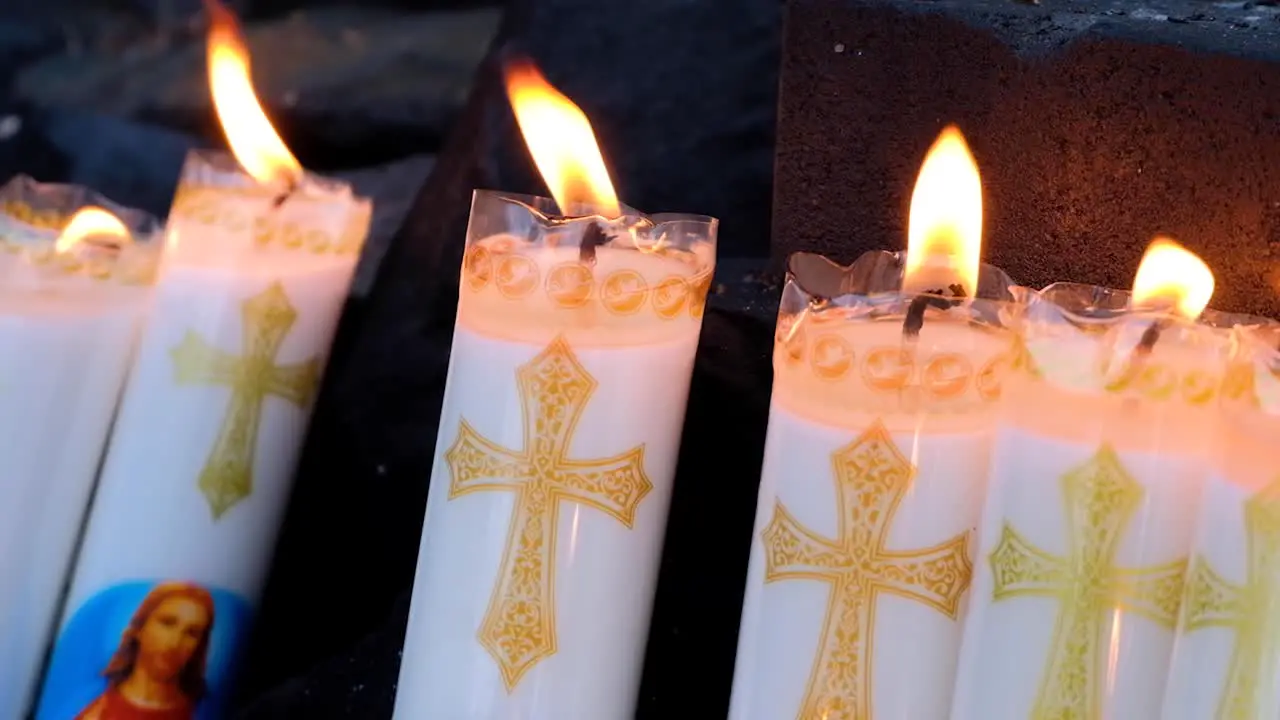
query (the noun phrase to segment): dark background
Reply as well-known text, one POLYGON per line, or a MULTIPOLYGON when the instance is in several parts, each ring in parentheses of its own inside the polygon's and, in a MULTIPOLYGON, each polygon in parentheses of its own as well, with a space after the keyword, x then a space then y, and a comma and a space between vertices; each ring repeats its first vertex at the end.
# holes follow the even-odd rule
POLYGON ((1256 3, 1120 2, 1109 0, 1031 5, 1002 0, 867 1, 851 0, 798 0, 791 4, 779 124, 773 237, 777 262, 789 251, 808 248, 848 260, 888 238, 904 237, 906 210, 921 158, 945 123, 958 123, 979 161, 984 183, 985 259, 1006 269, 1018 281, 1037 288, 1063 278, 1128 288, 1146 245, 1156 234, 1169 234, 1203 257, 1218 277, 1213 307, 1280 317, 1280 73, 1280 8, 1256 3))

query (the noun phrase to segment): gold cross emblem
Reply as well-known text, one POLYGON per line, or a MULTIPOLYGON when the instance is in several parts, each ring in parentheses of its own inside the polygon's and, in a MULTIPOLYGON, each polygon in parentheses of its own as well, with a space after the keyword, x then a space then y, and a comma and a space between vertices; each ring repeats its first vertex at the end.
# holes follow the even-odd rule
POLYGON ((214 348, 193 331, 188 331, 181 342, 170 351, 178 384, 220 384, 231 388, 230 403, 214 444, 199 478, 198 486, 205 496, 215 520, 251 494, 255 451, 264 400, 269 395, 275 395, 305 409, 316 392, 321 370, 320 359, 316 357, 299 363, 278 366, 275 359, 282 342, 297 319, 297 314, 281 285, 277 281, 261 293, 245 301, 242 306, 243 330, 242 357, 214 348))
MULTIPOLYGON (((557 640, 554 602, 556 539, 560 502, 569 501, 595 508, 631 529, 638 506, 653 487, 643 468, 644 446, 638 446, 616 456, 590 460, 568 458, 576 427, 597 385, 562 338, 557 338, 540 354, 516 370, 523 420, 523 449, 509 450, 481 436, 463 418, 457 439, 444 456, 451 470, 450 500, 472 493, 493 491, 514 493, 515 503, 498 577, 477 639, 497 663, 508 693, 534 665, 557 652, 557 640)), ((607 435, 608 427, 597 430, 607 435)))
POLYGON ((1244 503, 1244 523, 1247 547, 1247 577, 1243 584, 1237 585, 1221 577, 1202 556, 1195 559, 1188 579, 1183 609, 1182 632, 1218 627, 1234 631, 1235 641, 1226 680, 1215 717, 1221 720, 1248 720, 1277 716, 1275 681, 1280 653, 1280 567, 1280 483, 1279 479, 1244 503))
POLYGON ((1060 481, 1067 523, 1068 551, 1064 556, 1053 555, 1028 541, 1006 521, 999 541, 989 558, 994 578, 994 600, 998 602, 1018 597, 1036 597, 1057 599, 1059 607, 1048 656, 1031 713, 1031 720, 1089 720, 1100 717, 1098 680, 1102 659, 1103 625, 1112 610, 1119 609, 1139 615, 1170 629, 1175 626, 1186 565, 1185 558, 1154 567, 1133 569, 1117 567, 1114 561, 1124 532, 1143 499, 1145 489, 1127 474, 1113 450, 1105 444, 1089 461, 1065 474, 1060 481))
POLYGON ((766 561, 765 583, 799 579, 816 580, 831 585, 822 631, 803 701, 796 717, 800 720, 869 720, 872 716, 872 666, 877 595, 887 593, 922 603, 955 620, 961 599, 970 582, 972 569, 967 531, 932 547, 899 551, 885 547, 888 533, 901 502, 911 488, 915 470, 897 449, 885 427, 879 423, 832 456, 839 530, 833 540, 807 529, 778 501, 772 519, 762 534, 766 561))

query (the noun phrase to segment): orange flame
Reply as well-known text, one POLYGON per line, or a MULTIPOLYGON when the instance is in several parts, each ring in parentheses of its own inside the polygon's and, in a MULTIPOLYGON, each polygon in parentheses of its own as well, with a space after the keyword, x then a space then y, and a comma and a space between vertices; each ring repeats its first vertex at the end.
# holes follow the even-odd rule
POLYGON ((131 241, 131 234, 122 221, 105 209, 93 206, 87 206, 75 213, 63 230, 54 245, 54 253, 59 254, 66 253, 80 243, 95 237, 108 237, 114 243, 131 241))
POLYGON ((960 284, 968 296, 976 294, 981 254, 983 213, 981 180, 977 164, 958 128, 948 125, 937 139, 924 160, 911 199, 908 228, 908 240, 903 283, 904 292, 920 292, 947 288, 953 284, 960 284))
POLYGON ((1215 278, 1209 266, 1199 257, 1168 237, 1156 237, 1148 247, 1141 261, 1134 280, 1132 296, 1133 305, 1169 303, 1177 313, 1188 319, 1196 319, 1209 304, 1215 289, 1215 278))
POLYGON ((553 87, 533 64, 525 59, 508 63, 505 70, 507 92, 519 127, 539 172, 562 213, 570 213, 569 208, 577 204, 588 204, 601 214, 611 218, 621 214, 619 204, 590 123, 584 113, 570 100, 553 87))
POLYGON ((302 167, 289 151, 266 116, 255 94, 251 78, 249 55, 239 24, 232 12, 218 0, 204 0, 210 19, 207 50, 208 74, 215 110, 234 156, 247 173, 262 184, 292 186, 302 178, 302 167))

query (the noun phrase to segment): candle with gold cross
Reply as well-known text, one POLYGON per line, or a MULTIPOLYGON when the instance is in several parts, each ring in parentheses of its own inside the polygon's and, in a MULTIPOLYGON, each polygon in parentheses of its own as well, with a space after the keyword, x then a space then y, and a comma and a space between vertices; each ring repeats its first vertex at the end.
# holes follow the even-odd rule
POLYGON ((1222 420, 1215 455, 1201 504, 1161 720, 1247 720, 1280 717, 1280 451, 1275 444, 1280 431, 1280 331, 1273 327, 1240 329, 1232 350, 1231 367, 1223 389, 1222 420))
POLYGON ((508 66, 508 83, 520 125, 555 200, 481 192, 475 193, 461 277, 458 312, 394 716, 402 720, 435 717, 469 720, 544 718, 619 720, 633 717, 701 316, 713 269, 716 220, 692 216, 644 216, 618 204, 586 117, 525 62, 508 66))
POLYGON ((156 220, 138 211, 121 208, 79 187, 40 184, 20 176, 0 188, 0 343, 8 350, 0 356, 0 494, 0 669, 0 717, 22 717, 31 701, 111 423, 148 298, 161 247, 156 220))
POLYGON ((198 698, 183 690, 165 700, 173 706, 198 705, 212 718, 221 715, 234 674, 236 653, 247 636, 249 618, 264 584, 314 400, 370 217, 370 204, 343 185, 306 174, 270 127, 252 95, 246 55, 233 16, 214 4, 208 59, 215 103, 236 156, 194 152, 185 166, 168 222, 166 255, 103 466, 40 706, 40 718, 72 718, 85 709, 155 704, 129 695, 130 684, 120 677, 104 685, 103 672, 121 674, 130 633, 141 633, 152 617, 186 628, 200 644, 169 659, 187 672, 198 666, 207 691, 198 698))
POLYGON ((1016 321, 1017 308, 1008 304, 1010 280, 998 269, 980 264, 981 188, 977 167, 958 130, 948 127, 927 156, 912 201, 907 253, 869 252, 847 269, 812 254, 792 256, 779 315, 774 352, 774 385, 729 719, 943 718, 949 708, 954 665, 971 576, 974 537, 987 474, 996 407, 1004 376, 1018 357, 1016 339, 1007 324, 1016 321))
POLYGON ((1010 381, 999 422, 993 468, 979 539, 973 592, 958 672, 953 720, 1023 717, 1034 719, 1159 718, 1195 515, 1207 469, 1218 396, 1234 317, 1204 311, 1213 292, 1213 274, 1201 260, 1169 239, 1156 239, 1143 257, 1131 292, 1059 283, 1037 293, 1028 291, 1022 330, 1029 360, 1010 381))

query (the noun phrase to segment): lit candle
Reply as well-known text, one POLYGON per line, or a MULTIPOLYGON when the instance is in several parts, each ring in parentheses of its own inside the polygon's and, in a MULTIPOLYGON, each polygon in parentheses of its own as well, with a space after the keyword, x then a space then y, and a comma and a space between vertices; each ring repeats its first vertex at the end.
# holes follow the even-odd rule
POLYGON ((8 251, 0 256, 0 345, 8 349, 0 355, 0 488, 0 692, 0 717, 21 718, 31 701, 74 550, 148 295, 160 247, 147 236, 154 221, 136 212, 127 213, 136 226, 132 232, 118 217, 99 207, 84 207, 67 221, 66 214, 83 193, 76 188, 40 185, 21 177, 1 188, 0 234, 8 251), (32 227, 10 213, 32 206, 64 230, 32 227))
POLYGON ((169 220, 166 255, 103 467, 39 708, 41 719, 132 716, 159 710, 218 718, 223 712, 252 610, 264 585, 324 361, 344 304, 372 208, 346 187, 306 175, 272 129, 253 96, 246 53, 234 16, 213 4, 208 64, 215 104, 242 173, 229 157, 197 154, 187 161, 169 220))
POLYGON ((714 267, 715 219, 672 215, 645 217, 619 206, 586 117, 531 67, 521 62, 508 67, 508 86, 519 125, 556 202, 477 191, 470 218, 456 324, 394 717, 405 720, 433 717, 467 720, 522 718, 617 720, 633 717, 701 315, 714 267), (563 216, 547 216, 557 206, 563 216))
POLYGON ((1210 326, 1231 319, 1202 314, 1213 292, 1213 274, 1201 260, 1171 241, 1158 238, 1143 257, 1132 292, 1061 283, 1028 295, 1022 327, 1029 356, 1028 371, 1010 379, 1000 420, 988 497, 984 507, 973 591, 958 672, 953 720, 989 720, 993 718, 1158 718, 1196 508, 1199 501, 1216 417, 1213 410, 1225 365, 1229 333, 1210 326))
POLYGON ((774 354, 774 386, 729 716, 731 720, 854 718, 938 718, 947 714, 972 562, 973 532, 978 523, 1002 381, 1016 357, 1015 336, 1005 326, 1017 309, 1005 304, 1012 283, 1000 270, 979 264, 983 202, 977 167, 957 129, 947 128, 927 156, 912 199, 907 253, 868 253, 846 270, 815 256, 793 256, 780 311, 774 354))
POLYGON ((1238 328, 1230 370, 1223 391, 1223 418, 1215 456, 1198 511, 1198 521, 1161 720, 1280 718, 1280 445, 1280 352, 1280 331, 1273 327, 1238 328))

